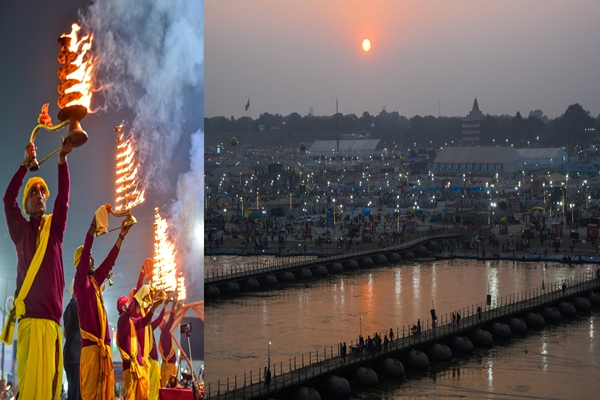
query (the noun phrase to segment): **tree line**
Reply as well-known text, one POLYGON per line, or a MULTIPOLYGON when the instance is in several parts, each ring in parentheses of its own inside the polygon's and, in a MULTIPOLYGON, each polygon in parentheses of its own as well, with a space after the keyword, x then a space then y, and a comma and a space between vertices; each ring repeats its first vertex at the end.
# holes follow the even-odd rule
MULTIPOLYGON (((329 116, 301 115, 295 112, 285 116, 278 114, 263 113, 256 119, 249 121, 248 117, 228 118, 221 116, 205 118, 204 123, 207 145, 216 138, 221 138, 225 135, 255 135, 259 138, 268 137, 263 135, 275 134, 292 137, 303 136, 306 141, 321 139, 336 139, 339 133, 342 138, 348 138, 350 134, 359 135, 364 132, 372 138, 381 139, 386 146, 417 147, 423 146, 433 148, 456 145, 462 138, 462 117, 450 117, 418 116, 408 118, 395 111, 389 113, 384 110, 377 115, 364 112, 361 116, 340 113, 329 116)), ((525 147, 555 147, 583 145, 594 141, 600 129, 600 115, 594 119, 579 103, 568 106, 564 114, 551 120, 539 110, 531 111, 525 119, 518 111, 515 116, 502 115, 498 116, 486 115, 481 123, 480 134, 480 146, 512 145, 518 148, 525 147)))

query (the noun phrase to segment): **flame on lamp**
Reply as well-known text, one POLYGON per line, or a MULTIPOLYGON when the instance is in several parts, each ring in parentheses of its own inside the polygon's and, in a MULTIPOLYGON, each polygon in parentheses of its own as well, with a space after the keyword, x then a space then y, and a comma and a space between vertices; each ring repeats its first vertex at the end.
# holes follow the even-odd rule
MULTIPOLYGON (((93 39, 93 34, 87 34, 78 40, 78 33, 81 29, 79 25, 73 23, 71 32, 68 34, 63 34, 58 40, 61 45, 61 50, 58 56, 59 63, 63 64, 58 71, 58 76, 60 80, 58 87, 59 96, 58 105, 62 112, 66 107, 79 106, 84 108, 83 112, 90 112, 90 107, 92 95, 93 67, 93 58, 89 52, 91 48, 93 39)), ((69 119, 68 115, 61 117, 61 113, 59 113, 59 119, 64 120, 69 119)), ((77 119, 84 118, 80 115, 77 119)))
POLYGON ((154 261, 154 270, 152 286, 157 289, 163 290, 166 292, 173 292, 177 286, 177 276, 175 258, 176 253, 174 244, 168 238, 167 234, 168 224, 166 220, 161 217, 157 208, 155 208, 155 228, 154 261))
POLYGON ((116 177, 117 175, 116 184, 117 188, 116 190, 115 211, 120 212, 125 210, 129 210, 145 201, 145 190, 138 189, 138 182, 137 177, 139 164, 135 160, 135 142, 132 135, 126 139, 122 128, 124 123, 114 128, 117 134, 116 177))
POLYGON ((179 275, 177 278, 177 301, 179 301, 183 302, 186 298, 187 297, 186 288, 185 278, 182 273, 179 273, 179 275))

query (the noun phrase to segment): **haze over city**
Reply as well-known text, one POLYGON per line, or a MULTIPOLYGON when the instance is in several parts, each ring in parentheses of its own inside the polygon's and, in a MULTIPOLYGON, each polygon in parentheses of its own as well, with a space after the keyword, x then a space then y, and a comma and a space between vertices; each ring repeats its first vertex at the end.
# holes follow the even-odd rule
POLYGON ((288 1, 260 0, 249 2, 225 0, 205 2, 205 116, 243 117, 249 115, 244 106, 250 97, 250 114, 253 119, 265 112, 284 115, 296 112, 300 114, 331 115, 336 112, 336 96, 339 101, 339 112, 345 114, 379 113, 383 108, 409 117, 417 115, 465 116, 477 97, 483 114, 514 116, 518 112, 526 116, 531 110, 541 109, 549 118, 563 114, 570 104, 578 103, 594 117, 600 114, 600 76, 597 72, 600 65, 600 54, 594 50, 600 42, 600 28, 596 22, 600 11, 600 2, 581 1, 561 2, 529 1, 524 2, 432 1, 417 2, 380 0, 368 2, 356 1, 288 1), (364 51, 361 44, 366 37, 371 41, 370 51, 364 51))

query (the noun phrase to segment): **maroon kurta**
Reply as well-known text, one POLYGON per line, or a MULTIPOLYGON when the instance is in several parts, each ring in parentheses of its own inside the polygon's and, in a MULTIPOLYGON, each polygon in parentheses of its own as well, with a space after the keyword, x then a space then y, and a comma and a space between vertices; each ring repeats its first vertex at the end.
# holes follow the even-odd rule
POLYGON ((159 326, 163 319, 165 311, 165 310, 164 306, 161 312, 157 318, 151 323, 151 328, 153 333, 152 338, 152 347, 149 356, 151 359, 159 361, 158 360, 158 353, 155 336, 154 332, 157 327, 159 326))
MULTIPOLYGON (((162 327, 159 340, 162 347, 163 352, 165 356, 168 356, 173 346, 173 342, 170 331, 175 319, 174 313, 172 312, 169 318, 162 327)), ((169 363, 175 363, 177 358, 176 356, 176 352, 174 352, 172 357, 168 360, 165 360, 169 363)))
MULTIPOLYGON (((65 285, 62 252, 62 244, 67 221, 70 180, 68 164, 58 164, 58 193, 54 201, 53 214, 47 249, 37 275, 25 300, 26 310, 24 317, 50 319, 60 324, 62 313, 63 293, 65 285)), ((16 246, 17 256, 17 268, 16 295, 20 290, 36 249, 36 239, 41 219, 33 219, 27 220, 23 215, 17 203, 17 197, 22 186, 27 172, 27 167, 21 166, 9 183, 3 200, 9 233, 12 240, 16 246)))
MULTIPOLYGON (((132 319, 136 332, 141 331, 150 323, 153 313, 148 312, 145 317, 141 318, 133 316, 135 313, 136 301, 132 300, 127 310, 124 311, 119 317, 117 324, 117 336, 119 345, 126 353, 130 355, 132 354, 130 344, 131 336, 131 329, 129 320, 132 319)), ((143 365, 142 357, 143 337, 141 338, 137 334, 138 348, 137 360, 140 365, 143 365)), ((130 369, 130 362, 123 360, 123 370, 130 369)))
MULTIPOLYGON (((99 317, 95 293, 95 289, 91 281, 91 276, 88 276, 90 257, 94 237, 87 232, 79 264, 74 279, 74 294, 78 302, 78 309, 81 328, 99 338, 101 337, 100 316, 99 317)), ((94 272, 93 276, 100 287, 114 266, 120 249, 115 244, 106 258, 94 272)), ((107 323, 104 342, 110 345, 110 334, 108 325, 107 323)), ((86 339, 82 339, 82 346, 95 345, 95 342, 86 339)))

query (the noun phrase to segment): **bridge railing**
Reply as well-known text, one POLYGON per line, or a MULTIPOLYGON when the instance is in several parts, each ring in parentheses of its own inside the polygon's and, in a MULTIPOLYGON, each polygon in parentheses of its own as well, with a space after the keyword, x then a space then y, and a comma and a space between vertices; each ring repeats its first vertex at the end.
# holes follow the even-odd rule
POLYGON ((294 257, 294 261, 284 260, 280 260, 276 258, 269 259, 266 263, 247 263, 233 267, 232 270, 222 271, 218 267, 211 270, 206 269, 204 283, 207 284, 232 279, 246 278, 260 274, 264 274, 288 270, 294 268, 313 264, 317 265, 321 264, 325 264, 349 258, 359 257, 378 252, 387 252, 402 251, 411 248, 419 243, 438 238, 445 238, 454 235, 460 235, 464 231, 458 228, 437 229, 432 233, 427 233, 420 232, 414 235, 409 240, 403 240, 390 246, 386 246, 382 247, 370 245, 354 246, 350 251, 325 257, 303 256, 294 257))
MULTIPOLYGON (((386 355, 406 351, 417 345, 430 343, 473 330, 491 322, 518 315, 575 295, 600 288, 600 281, 591 272, 560 281, 549 283, 510 295, 493 299, 489 305, 483 302, 438 315, 436 328, 432 328, 430 319, 424 319, 419 334, 414 331, 414 323, 395 328, 394 337, 387 346, 371 350, 365 348, 347 355, 343 362, 338 344, 331 345, 289 358, 286 363, 282 360, 274 361, 271 366, 272 379, 269 386, 264 385, 263 366, 240 375, 236 375, 223 381, 209 382, 205 385, 207 399, 248 399, 303 382, 320 375, 351 366, 373 361, 386 355), (453 315, 462 315, 458 324, 453 323, 453 315), (481 314, 477 313, 481 306, 481 314)), ((377 331, 378 337, 386 337, 393 329, 377 331)), ((350 349, 358 342, 358 338, 350 341, 350 349)))

